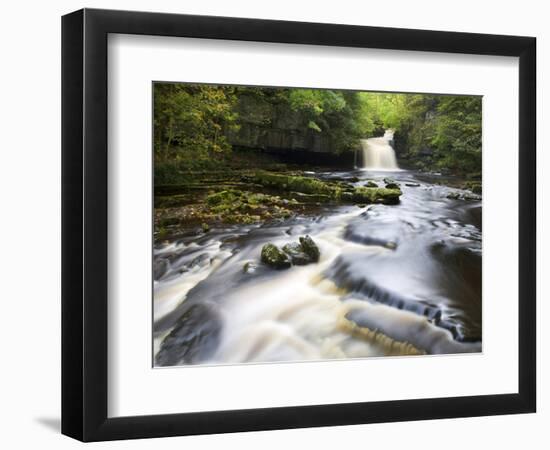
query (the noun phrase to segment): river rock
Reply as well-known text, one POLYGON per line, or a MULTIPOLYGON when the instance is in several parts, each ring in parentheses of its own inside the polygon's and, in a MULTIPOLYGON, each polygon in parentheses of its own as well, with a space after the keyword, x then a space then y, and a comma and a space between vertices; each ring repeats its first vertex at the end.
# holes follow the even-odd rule
POLYGON ((482 194, 482 186, 481 182, 477 181, 467 181, 462 188, 470 190, 473 193, 478 195, 482 194))
POLYGON ((299 238, 301 246, 303 252, 307 255, 315 262, 319 261, 320 255, 320 251, 318 247, 310 236, 308 235, 299 238))
POLYGON ((252 261, 247 261, 243 266, 243 273, 251 274, 255 272, 257 268, 257 265, 252 261))
POLYGON ((198 303, 188 307, 178 320, 172 330, 163 340, 159 351, 155 357, 155 366, 172 366, 184 364, 195 364, 203 362, 210 357, 218 346, 222 324, 220 316, 216 306, 212 304, 198 303))
POLYGON ((419 187, 420 185, 419 183, 415 183, 409 182, 410 183, 405 183, 406 186, 411 187, 419 187))
POLYGON ((392 183, 386 183, 386 189, 400 189, 400 185, 394 182, 390 182, 392 183))
POLYGON ((352 192, 343 191, 342 193, 341 191, 341 199, 344 201, 354 202, 354 193, 352 192))
POLYGON ((386 176, 383 180, 386 185, 391 184, 397 184, 396 181, 391 178, 387 177, 386 176))
POLYGON ((460 198, 460 194, 456 192, 449 192, 446 197, 449 199, 456 200, 458 200, 460 198))
POLYGON ((379 185, 375 182, 371 180, 368 180, 366 184, 364 185, 367 187, 372 187, 377 188, 378 186, 379 185))
POLYGON ((261 252, 261 261, 265 264, 276 269, 285 269, 291 267, 291 261, 288 255, 285 253, 274 244, 268 243, 263 246, 261 252))
POLYGON ((292 264, 297 265, 305 265, 314 262, 311 256, 310 256, 304 252, 301 244, 295 242, 284 245, 282 249, 291 259, 292 264))
POLYGON ((208 254, 206 253, 202 253, 193 259, 189 264, 189 268, 200 267, 204 267, 210 264, 210 258, 208 254))
POLYGON ((481 197, 480 196, 466 193, 467 194, 464 194, 462 198, 467 201, 480 201, 481 199, 481 197))
POLYGON ((153 272, 154 280, 158 280, 164 276, 167 273, 170 266, 169 262, 165 259, 159 259, 161 258, 154 260, 153 265, 153 272))

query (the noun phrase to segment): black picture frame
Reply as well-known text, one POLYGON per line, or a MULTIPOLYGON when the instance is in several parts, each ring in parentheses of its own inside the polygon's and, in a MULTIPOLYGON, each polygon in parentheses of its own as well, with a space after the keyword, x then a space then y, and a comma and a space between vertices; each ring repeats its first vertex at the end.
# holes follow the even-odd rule
POLYGON ((536 412, 536 48, 536 38, 528 37, 447 32, 233 18, 84 9, 62 17, 62 433, 83 441, 91 441, 341 425, 536 412), (200 38, 453 53, 511 56, 519 57, 519 292, 519 384, 517 393, 461 397, 321 405, 108 418, 107 413, 108 386, 107 377, 107 253, 107 38, 109 33, 200 38))

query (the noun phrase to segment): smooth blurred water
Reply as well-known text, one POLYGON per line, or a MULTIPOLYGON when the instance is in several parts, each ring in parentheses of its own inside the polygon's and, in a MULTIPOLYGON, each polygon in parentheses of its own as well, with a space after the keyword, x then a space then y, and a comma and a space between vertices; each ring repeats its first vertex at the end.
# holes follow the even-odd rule
POLYGON ((272 224, 230 226, 214 229, 203 235, 194 229, 154 251, 154 349, 156 365, 219 364, 330 359, 395 355, 473 352, 481 350, 481 201, 448 200, 449 187, 436 183, 445 181, 440 176, 429 179, 404 171, 392 173, 360 170, 352 172, 327 172, 319 175, 326 178, 349 178, 357 186, 373 179, 383 186, 382 178, 390 176, 400 184, 403 194, 399 205, 371 205, 367 207, 328 205, 319 215, 294 218, 272 224), (319 263, 277 271, 260 263, 261 247, 268 242, 281 246, 310 234, 320 248, 321 256, 319 263))

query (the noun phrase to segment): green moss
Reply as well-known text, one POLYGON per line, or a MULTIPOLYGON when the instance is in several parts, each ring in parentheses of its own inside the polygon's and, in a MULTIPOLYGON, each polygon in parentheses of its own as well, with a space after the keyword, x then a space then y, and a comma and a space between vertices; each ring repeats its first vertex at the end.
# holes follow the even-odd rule
POLYGON ((225 190, 219 192, 213 193, 207 196, 206 199, 207 204, 211 206, 226 204, 236 201, 241 196, 241 192, 233 190, 225 190))
POLYGON ((314 261, 305 253, 303 251, 302 245, 296 242, 292 242, 283 246, 282 250, 290 257, 292 264, 297 265, 305 265, 314 261))
POLYGON ((237 213, 233 214, 228 213, 228 214, 222 216, 222 221, 226 223, 235 224, 250 224, 257 223, 261 221, 261 216, 257 215, 251 215, 246 213, 244 214, 237 213))
POLYGON ((310 194, 321 194, 332 195, 334 188, 330 186, 326 183, 314 178, 310 177, 297 176, 282 174, 278 174, 262 171, 255 174, 254 181, 264 186, 287 191, 295 191, 310 194))
POLYGON ((467 181, 464 185, 464 189, 467 189, 471 191, 475 194, 481 194, 482 192, 482 186, 481 182, 477 181, 467 181))
POLYGON ((386 204, 390 205, 399 203, 399 199, 402 194, 401 189, 375 188, 359 187, 355 189, 353 196, 353 201, 356 203, 377 203, 386 204))
POLYGON ((291 267, 291 262, 289 256, 273 244, 266 244, 262 247, 261 254, 261 261, 266 264, 277 269, 283 269, 291 267))
POLYGON ((165 239, 168 234, 168 231, 162 226, 158 228, 157 236, 158 237, 156 238, 160 240, 165 239))
POLYGON ((290 191, 294 194, 314 196, 323 196, 322 199, 326 201, 331 200, 354 203, 374 203, 393 204, 398 203, 399 198, 402 193, 397 185, 390 188, 366 187, 354 187, 348 183, 338 182, 323 181, 310 177, 305 177, 297 175, 278 174, 262 171, 255 174, 254 181, 264 186, 286 192, 290 191))
MULTIPOLYGON (((286 202, 277 196, 272 196, 261 193, 252 193, 247 191, 231 190, 226 190, 210 194, 206 197, 205 208, 213 214, 218 216, 221 221, 228 223, 255 223, 261 221, 262 218, 270 218, 291 217, 291 212, 282 206, 286 202)), ((286 201, 287 205, 292 202, 286 201)))
POLYGON ((318 262, 320 257, 320 250, 309 235, 299 237, 299 242, 288 243, 281 249, 275 245, 270 243, 263 245, 261 252, 261 261, 266 264, 277 269, 288 268, 291 264, 296 265, 303 265, 318 262))
POLYGON ((319 261, 320 255, 320 251, 318 247, 310 236, 308 235, 299 238, 300 245, 303 252, 308 256, 315 262, 319 261))

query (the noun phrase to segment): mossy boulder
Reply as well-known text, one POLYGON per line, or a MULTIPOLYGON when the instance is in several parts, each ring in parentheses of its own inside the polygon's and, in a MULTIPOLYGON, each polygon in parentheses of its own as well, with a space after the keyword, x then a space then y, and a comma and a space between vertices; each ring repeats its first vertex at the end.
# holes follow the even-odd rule
POLYGON ((390 188, 384 188, 364 186, 355 187, 351 184, 340 182, 323 181, 312 177, 305 177, 297 175, 278 174, 267 172, 257 172, 254 179, 255 182, 269 188, 290 192, 294 194, 299 193, 308 195, 323 196, 323 199, 328 199, 332 201, 355 203, 371 203, 394 204, 399 203, 399 197, 402 193, 398 186, 390 188))
POLYGON ((447 199, 456 200, 460 199, 460 194, 457 192, 449 192, 446 197, 447 199))
POLYGON ((482 186, 481 182, 475 181, 469 181, 465 183, 464 188, 470 190, 472 193, 477 194, 482 194, 482 186))
POLYGON ((375 188, 357 187, 353 194, 353 201, 356 203, 368 204, 375 203, 386 204, 390 205, 399 203, 399 199, 403 192, 399 188, 395 189, 381 188, 375 188))
POLYGON ((334 194, 335 188, 327 183, 312 177, 307 177, 295 175, 279 174, 261 171, 256 173, 254 181, 264 186, 287 191, 299 192, 309 194, 325 194, 331 196, 334 194))
POLYGON ((471 194, 467 192, 462 194, 458 192, 451 192, 445 196, 449 199, 455 200, 476 201, 481 201, 481 197, 479 195, 471 194))
POLYGON ((303 252, 308 256, 315 262, 319 261, 320 255, 320 251, 318 247, 310 236, 308 235, 299 238, 300 245, 303 252))
POLYGON ((291 267, 291 261, 288 255, 280 249, 274 244, 268 243, 263 246, 261 252, 261 261, 265 264, 276 269, 285 269, 291 267))
POLYGON ((474 195, 466 193, 467 194, 464 194, 462 198, 467 201, 480 201, 481 199, 481 197, 477 195, 474 195))
MULTIPOLYGON (((294 265, 303 265, 318 262, 320 258, 320 251, 318 247, 311 237, 307 235, 299 237, 299 242, 294 242, 286 244, 280 249, 275 245, 270 243, 263 245, 261 252, 261 261, 265 264, 276 269, 284 269, 294 265)), ((247 271, 246 265, 243 271, 247 271)))
POLYGON ((400 189, 400 185, 396 181, 391 178, 387 177, 386 176, 383 180, 386 188, 389 189, 400 189))
POLYGON ((301 244, 294 242, 295 243, 290 243, 283 246, 282 250, 290 257, 292 264, 297 265, 305 265, 315 261, 309 255, 304 252, 301 244))
POLYGON ((170 265, 167 259, 156 259, 153 263, 153 274, 154 280, 158 280, 164 276, 168 271, 170 267, 170 265))
POLYGON ((378 186, 378 185, 375 181, 371 180, 368 180, 366 184, 365 183, 365 187, 377 188, 378 186))

